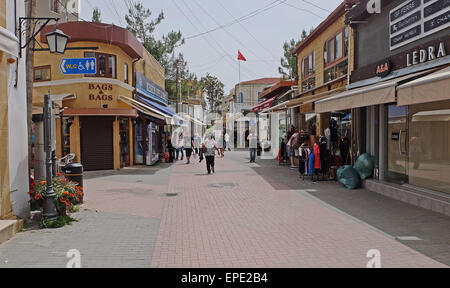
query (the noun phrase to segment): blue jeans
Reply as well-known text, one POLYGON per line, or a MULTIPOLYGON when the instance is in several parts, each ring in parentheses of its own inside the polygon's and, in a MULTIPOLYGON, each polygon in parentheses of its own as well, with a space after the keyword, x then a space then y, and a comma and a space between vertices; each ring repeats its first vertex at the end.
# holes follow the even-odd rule
POLYGON ((255 148, 250 148, 250 162, 256 162, 257 149, 255 148))
POLYGON ((181 148, 176 149, 176 158, 178 161, 179 157, 180 152, 181 154, 181 160, 185 159, 184 158, 184 147, 179 147, 181 148))

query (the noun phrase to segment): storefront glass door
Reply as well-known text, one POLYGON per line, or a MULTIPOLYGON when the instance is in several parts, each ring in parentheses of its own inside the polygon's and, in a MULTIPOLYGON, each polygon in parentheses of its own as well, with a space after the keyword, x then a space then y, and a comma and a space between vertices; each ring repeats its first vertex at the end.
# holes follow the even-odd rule
POLYGON ((408 133, 408 111, 407 107, 402 107, 391 105, 388 108, 388 160, 388 180, 400 184, 404 184, 408 183, 408 160, 409 154, 408 150, 409 146, 408 144, 409 140, 408 133))

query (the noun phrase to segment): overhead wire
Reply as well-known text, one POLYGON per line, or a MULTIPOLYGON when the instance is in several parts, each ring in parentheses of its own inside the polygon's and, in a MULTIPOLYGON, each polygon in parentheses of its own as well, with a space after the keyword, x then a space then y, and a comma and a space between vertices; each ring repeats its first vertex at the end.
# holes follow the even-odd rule
MULTIPOLYGON (((183 3, 191 13, 191 14, 197 21, 204 30, 205 28, 205 27, 202 22, 195 14, 193 10, 186 4, 185 0, 181 0, 183 3)), ((220 44, 212 35, 208 35, 216 44, 220 49, 223 53, 223 54, 227 54, 223 47, 220 44)), ((243 69, 246 70, 255 75, 258 77, 262 77, 256 73, 255 73, 246 67, 244 65, 243 69)), ((239 61, 235 60, 234 63, 235 64, 239 61)), ((232 60, 234 59, 230 57, 232 60)))
MULTIPOLYGON (((245 49, 252 54, 259 60, 263 62, 267 65, 272 69, 274 68, 272 64, 271 64, 266 60, 259 57, 253 50, 249 48, 241 41, 237 38, 231 33, 226 29, 224 28, 223 30, 235 41, 243 48, 245 49)), ((217 20, 208 13, 202 6, 198 4, 197 0, 191 0, 198 6, 199 6, 202 11, 211 19, 217 24, 220 25, 217 20)))
MULTIPOLYGON (((175 6, 188 21, 193 27, 196 31, 200 31, 196 24, 193 23, 193 22, 190 18, 179 5, 175 0, 172 0, 172 1, 175 6)), ((207 35, 203 35, 202 37, 205 41, 211 48, 213 50, 220 56, 223 55, 227 55, 226 51, 224 54, 223 49, 221 53, 219 50, 219 49, 214 46, 206 36, 207 35)), ((235 66, 228 61, 225 62, 233 69, 233 72, 235 68, 236 70, 235 66)), ((243 72, 246 74, 248 73, 243 72)), ((212 40, 214 40, 213 37, 212 40)), ((219 47, 221 46, 219 45, 218 45, 219 47)))
POLYGON ((326 12, 331 13, 332 11, 322 7, 312 2, 304 0, 298 0, 305 3, 306 3, 315 7, 326 12))
MULTIPOLYGON (((238 23, 242 28, 245 31, 249 34, 251 38, 255 40, 256 43, 272 57, 276 58, 276 56, 263 45, 241 22, 238 22, 238 23)), ((234 20, 238 20, 237 19, 222 3, 218 0, 215 1, 231 16, 234 20)))
POLYGON ((253 11, 228 23, 219 26, 191 36, 184 38, 187 40, 199 37, 203 35, 208 34, 213 32, 224 28, 235 24, 249 19, 258 15, 266 11, 274 8, 282 4, 288 0, 277 0, 268 4, 263 7, 253 11))

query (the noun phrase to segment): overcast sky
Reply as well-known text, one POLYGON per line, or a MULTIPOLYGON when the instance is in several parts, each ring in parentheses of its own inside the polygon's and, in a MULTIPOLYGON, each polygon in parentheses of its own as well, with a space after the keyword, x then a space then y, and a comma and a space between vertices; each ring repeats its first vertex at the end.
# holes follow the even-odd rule
MULTIPOLYGON (((278 68, 283 52, 283 42, 292 38, 298 39, 303 28, 308 30, 322 21, 343 1, 339 0, 280 0, 276 1, 272 0, 143 0, 144 5, 153 12, 152 17, 156 17, 160 11, 164 11, 165 19, 157 28, 155 32, 157 38, 172 30, 181 30, 185 38, 189 38, 224 25, 227 27, 186 40, 186 44, 176 50, 184 54, 191 71, 195 73, 200 77, 208 72, 216 76, 225 84, 226 94, 239 82, 238 64, 236 60, 238 48, 249 61, 241 64, 241 81, 245 81, 265 77, 279 77, 278 68), (239 23, 232 24, 233 20, 250 15, 239 23), (257 15, 249 13, 258 11, 257 15)), ((81 20, 91 21, 93 7, 101 8, 101 18, 104 23, 113 23, 119 26, 126 27, 126 22, 124 18, 127 13, 126 3, 130 0, 81 0, 81 20)))

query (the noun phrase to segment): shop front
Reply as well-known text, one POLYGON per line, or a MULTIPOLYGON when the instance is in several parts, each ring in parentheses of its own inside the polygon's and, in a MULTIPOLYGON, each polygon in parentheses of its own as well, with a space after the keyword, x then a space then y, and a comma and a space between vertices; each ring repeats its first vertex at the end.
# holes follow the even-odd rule
POLYGON ((357 41, 355 51, 357 65, 351 76, 350 90, 330 99, 316 102, 316 110, 325 111, 341 108, 351 108, 355 119, 361 125, 354 129, 358 135, 358 154, 367 152, 375 156, 376 164, 374 175, 379 180, 401 185, 405 188, 419 189, 450 193, 449 170, 450 155, 449 144, 449 119, 450 97, 448 92, 450 80, 449 72, 450 58, 447 54, 450 48, 449 22, 443 20, 448 18, 448 9, 439 9, 444 1, 417 1, 410 7, 410 1, 398 0, 383 4, 381 14, 369 15, 357 7, 349 12, 347 21, 360 35, 357 41), (374 42, 378 43, 376 49, 369 43, 374 42))
POLYGON ((352 163, 351 151, 352 135, 352 112, 350 108, 344 107, 337 109, 318 109, 317 104, 322 100, 332 98, 346 90, 349 72, 353 70, 353 30, 345 25, 345 16, 348 8, 345 1, 337 8, 291 52, 297 59, 299 75, 298 85, 299 93, 298 97, 290 100, 285 106, 298 114, 296 126, 298 131, 302 134, 303 146, 312 148, 316 145, 321 146, 321 172, 328 174, 333 178, 337 167, 352 163))
MULTIPOLYGON (((70 36, 68 46, 78 50, 67 50, 64 55, 55 55, 49 56, 47 51, 36 53, 34 61, 33 106, 39 111, 43 104, 43 96, 49 92, 55 105, 54 111, 56 118, 54 124, 56 148, 55 153, 57 159, 63 157, 70 153, 76 154, 74 161, 83 163, 84 170, 115 170, 134 165, 134 134, 133 125, 138 115, 138 110, 120 99, 133 97, 132 75, 133 63, 142 58, 143 52, 143 45, 127 30, 116 26, 97 23, 93 25, 87 22, 71 22, 58 25, 58 29, 70 36), (62 67, 63 60, 69 58, 85 58, 83 57, 96 58, 96 74, 82 75, 64 75, 62 67), (83 47, 95 47, 94 51, 83 47)), ((55 27, 49 25, 41 33, 41 39, 45 39, 44 34, 55 27)))
POLYGON ((251 110, 258 116, 259 131, 258 134, 262 152, 261 159, 272 159, 278 156, 278 151, 286 141, 287 134, 290 126, 294 123, 292 116, 296 114, 287 108, 286 104, 290 101, 297 91, 297 86, 298 82, 294 81, 280 81, 265 91, 259 96, 261 102, 251 110))

